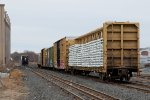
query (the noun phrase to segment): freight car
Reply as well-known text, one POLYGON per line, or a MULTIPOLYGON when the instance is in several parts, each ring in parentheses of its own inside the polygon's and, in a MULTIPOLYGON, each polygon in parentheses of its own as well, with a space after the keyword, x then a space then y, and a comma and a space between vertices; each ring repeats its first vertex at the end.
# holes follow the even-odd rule
POLYGON ((54 66, 53 61, 53 54, 54 56, 53 50, 53 46, 47 49, 46 50, 46 60, 45 58, 46 62, 46 66, 50 68, 53 68, 53 64, 54 66))
POLYGON ((21 58, 21 63, 23 66, 27 66, 28 64, 28 56, 22 55, 21 58))
POLYGON ((60 69, 68 71, 69 70, 68 63, 68 57, 69 49, 70 45, 74 44, 74 39, 76 38, 72 37, 65 37, 61 39, 54 43, 54 66, 56 69, 60 69))
POLYGON ((38 59, 37 63, 38 67, 41 67, 41 53, 38 54, 38 59))
POLYGON ((87 73, 93 71, 98 72, 103 80, 108 79, 117 79, 124 80, 128 81, 132 76, 132 72, 138 72, 139 64, 139 23, 121 22, 107 22, 105 23, 104 23, 102 28, 99 28, 75 39, 75 45, 71 46, 69 49, 69 65, 72 71, 77 70, 81 70, 87 72, 87 73))
POLYGON ((46 58, 47 54, 46 53, 46 49, 44 47, 41 51, 40 55, 41 53, 40 58, 41 56, 41 66, 39 67, 46 67, 46 58))
POLYGON ((61 39, 54 43, 53 48, 53 54, 49 55, 49 50, 43 49, 41 51, 41 66, 50 66, 55 68, 56 69, 62 69, 66 71, 70 71, 73 73, 78 72, 76 73, 81 72, 87 74, 91 72, 95 72, 99 73, 101 79, 105 80, 108 79, 117 79, 124 80, 128 81, 132 75, 133 72, 138 72, 139 66, 139 23, 123 22, 105 22, 102 27, 95 30, 79 37, 75 38, 71 38, 65 37, 61 39), (51 65, 49 62, 50 59, 53 59, 51 65))

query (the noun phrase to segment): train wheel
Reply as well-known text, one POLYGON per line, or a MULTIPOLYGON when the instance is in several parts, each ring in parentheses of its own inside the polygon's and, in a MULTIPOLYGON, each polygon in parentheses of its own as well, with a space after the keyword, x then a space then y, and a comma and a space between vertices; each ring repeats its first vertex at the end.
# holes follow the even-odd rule
POLYGON ((84 72, 86 77, 87 76, 88 76, 90 72, 84 72))
POLYGON ((130 76, 132 75, 128 74, 128 75, 126 78, 127 83, 130 79, 130 76))
POLYGON ((99 77, 102 81, 102 73, 99 73, 99 77))
POLYGON ((99 78, 104 81, 106 80, 106 75, 103 73, 99 73, 99 78))
POLYGON ((75 75, 75 70, 73 68, 71 71, 72 76, 73 75, 75 75))
POLYGON ((108 80, 110 83, 111 79, 111 74, 109 74, 108 76, 108 80))
POLYGON ((107 78, 105 77, 107 76, 103 76, 102 79, 104 81, 106 81, 107 78))
POLYGON ((123 77, 120 77, 120 81, 122 82, 123 81, 123 77))

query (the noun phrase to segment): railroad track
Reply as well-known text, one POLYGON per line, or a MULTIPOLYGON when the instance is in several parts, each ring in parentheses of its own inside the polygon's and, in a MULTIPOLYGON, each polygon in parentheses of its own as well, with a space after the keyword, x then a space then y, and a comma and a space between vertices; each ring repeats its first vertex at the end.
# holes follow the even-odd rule
POLYGON ((94 79, 95 81, 107 84, 109 84, 122 87, 125 88, 133 89, 146 93, 150 93, 150 85, 145 85, 141 83, 132 82, 126 83, 118 82, 120 83, 116 82, 106 82, 101 80, 97 78, 98 79, 94 79))
POLYGON ((136 83, 132 83, 128 84, 119 84, 118 86, 126 87, 127 88, 131 89, 135 89, 142 92, 150 94, 150 86, 142 84, 136 83))
POLYGON ((52 74, 46 74, 44 71, 36 69, 36 70, 31 69, 31 71, 45 79, 50 82, 51 82, 56 85, 63 89, 69 93, 71 93, 74 97, 75 99, 80 100, 118 100, 118 99, 114 97, 99 91, 93 89, 85 86, 78 83, 73 82, 68 80, 66 80, 60 77, 56 76, 52 74))
POLYGON ((150 82, 150 76, 140 76, 139 78, 144 81, 150 82))
POLYGON ((146 85, 141 83, 135 82, 126 82, 128 83, 124 82, 119 82, 113 81, 115 82, 109 82, 103 81, 97 78, 98 79, 94 79, 94 80, 102 83, 114 85, 119 86, 125 88, 133 89, 146 93, 150 93, 150 85, 146 85))
POLYGON ((125 88, 133 89, 146 93, 150 93, 150 85, 146 85, 138 82, 125 82, 115 81, 109 82, 101 80, 97 77, 92 77, 78 76, 79 77, 84 78, 82 77, 89 79, 94 80, 92 81, 100 82, 105 84, 109 84, 122 87, 125 88))
MULTIPOLYGON (((148 93, 149 95, 150 91, 150 85, 145 85, 141 83, 134 82, 133 84, 133 82, 129 82, 128 84, 128 82, 126 83, 118 82, 120 83, 116 82, 111 82, 103 81, 98 78, 94 77, 90 77, 82 76, 79 75, 78 77, 86 79, 84 78, 89 79, 90 79, 94 81, 99 82, 106 84, 111 84, 111 85, 123 87, 123 88, 134 89, 138 91, 145 92, 143 93, 148 93)), ((63 72, 63 74, 64 74, 64 73, 63 72)))
POLYGON ((94 76, 90 77, 80 76, 78 77, 84 78, 82 77, 89 79, 94 80, 92 81, 100 82, 105 84, 109 84, 119 86, 125 88, 133 89, 146 93, 150 93, 150 85, 146 85, 138 82, 125 82, 115 81, 109 82, 101 80, 97 77, 92 77, 94 76))

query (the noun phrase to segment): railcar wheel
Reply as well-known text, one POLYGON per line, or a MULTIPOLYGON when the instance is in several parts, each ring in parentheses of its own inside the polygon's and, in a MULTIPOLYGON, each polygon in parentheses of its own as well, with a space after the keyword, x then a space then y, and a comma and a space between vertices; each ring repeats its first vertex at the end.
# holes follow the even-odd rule
POLYGON ((72 68, 71 73, 73 76, 75 73, 75 72, 72 68))
POLYGON ((99 78, 104 81, 106 80, 106 74, 104 73, 99 73, 99 78))
POLYGON ((122 82, 123 81, 123 77, 120 77, 120 81, 122 82))
POLYGON ((132 75, 128 74, 126 78, 127 83, 130 79, 130 76, 132 75))
POLYGON ((88 76, 90 72, 86 71, 88 72, 85 72, 85 76, 88 76))
POLYGON ((102 80, 105 81, 106 81, 106 75, 104 74, 102 74, 102 80))
POLYGON ((111 80, 111 74, 109 74, 108 77, 108 82, 112 81, 111 80))

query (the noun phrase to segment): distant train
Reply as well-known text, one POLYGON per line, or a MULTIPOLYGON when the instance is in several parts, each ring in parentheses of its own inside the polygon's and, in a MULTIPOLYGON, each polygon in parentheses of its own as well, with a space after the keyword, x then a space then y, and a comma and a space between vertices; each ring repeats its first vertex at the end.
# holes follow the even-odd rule
POLYGON ((101 79, 105 80, 108 79, 118 79, 128 81, 132 75, 133 72, 138 72, 139 64, 139 23, 123 22, 107 22, 103 24, 103 27, 97 29, 84 35, 75 38, 65 37, 55 42, 52 47, 46 49, 42 49, 39 58, 38 66, 41 67, 47 67, 61 70, 70 71, 73 73, 83 73, 88 74, 91 72, 95 72, 99 73, 101 79))
POLYGON ((29 62, 28 61, 28 56, 22 55, 21 58, 21 63, 23 66, 27 66, 29 62))

